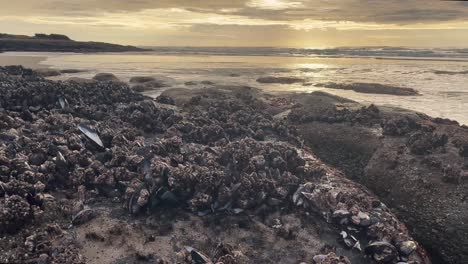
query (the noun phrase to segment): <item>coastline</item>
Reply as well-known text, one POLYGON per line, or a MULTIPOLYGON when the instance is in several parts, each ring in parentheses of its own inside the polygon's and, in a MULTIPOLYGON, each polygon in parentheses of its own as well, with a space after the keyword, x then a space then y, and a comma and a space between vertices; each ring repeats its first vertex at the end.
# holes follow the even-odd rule
MULTIPOLYGON (((242 85, 260 88, 270 93, 283 92, 305 92, 324 91, 366 104, 391 105, 425 113, 437 117, 454 119, 463 124, 468 124, 468 108, 463 107, 468 97, 464 72, 466 66, 454 62, 447 64, 440 62, 408 62, 364 60, 338 59, 309 59, 265 57, 260 58, 211 56, 207 57, 173 56, 161 56, 150 53, 60 54, 50 54, 43 67, 54 69, 70 69, 87 70, 79 73, 68 73, 51 78, 57 80, 66 80, 74 77, 90 79, 98 73, 113 73, 121 80, 127 82, 133 77, 148 76, 165 82, 168 86, 178 88, 200 88, 221 85, 242 85), (396 96, 389 94, 362 93, 351 90, 340 90, 314 86, 321 83, 334 82, 342 86, 352 85, 356 81, 368 84, 381 84, 372 89, 391 92, 391 87, 403 87, 415 89, 422 96, 396 96), (262 83, 256 81, 263 77, 294 77, 305 81, 292 84, 262 83), (208 81, 213 84, 208 86, 208 81)), ((167 87, 153 91, 156 95, 167 87)))

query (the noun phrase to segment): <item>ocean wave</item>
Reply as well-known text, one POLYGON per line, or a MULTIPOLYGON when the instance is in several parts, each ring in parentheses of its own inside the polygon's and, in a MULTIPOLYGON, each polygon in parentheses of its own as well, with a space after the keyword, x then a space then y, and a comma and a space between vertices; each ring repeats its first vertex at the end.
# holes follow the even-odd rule
POLYGON ((360 48, 349 47, 322 49, 277 48, 257 47, 151 47, 152 51, 158 54, 173 55, 187 54, 194 55, 240 56, 276 56, 299 57, 368 57, 384 59, 389 58, 422 59, 451 59, 468 60, 468 49, 446 49, 436 48, 432 49, 424 48, 385 47, 358 47, 360 48))

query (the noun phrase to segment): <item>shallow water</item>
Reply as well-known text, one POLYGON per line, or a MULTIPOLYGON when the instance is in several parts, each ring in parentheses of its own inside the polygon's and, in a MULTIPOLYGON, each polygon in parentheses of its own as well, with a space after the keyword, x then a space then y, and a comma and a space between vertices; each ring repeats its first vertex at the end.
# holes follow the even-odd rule
MULTIPOLYGON (((463 53, 438 52, 431 57, 416 57, 402 57, 403 52, 383 54, 382 52, 363 56, 367 51, 353 51, 361 57, 333 53, 333 57, 325 57, 319 54, 302 56, 268 53, 245 56, 239 50, 235 53, 221 52, 194 52, 165 50, 157 52, 108 54, 37 53, 12 53, 0 54, 0 64, 7 56, 10 62, 16 57, 19 64, 27 57, 42 58, 40 66, 61 69, 82 69, 88 71, 80 73, 63 75, 59 78, 78 77, 90 78, 99 72, 112 72, 125 82, 135 76, 152 76, 166 80, 172 87, 197 88, 208 86, 200 84, 194 86, 186 85, 188 81, 200 82, 206 80, 210 81, 217 85, 229 84, 236 85, 247 85, 260 88, 270 92, 310 92, 321 90, 365 103, 385 104, 402 107, 422 112, 433 116, 453 119, 468 125, 468 74, 462 72, 468 70, 468 62, 463 53), (315 83, 338 82, 369 82, 414 88, 420 92, 422 96, 403 96, 363 94, 354 92, 315 87, 315 83), (263 76, 283 76, 304 78, 306 85, 302 83, 289 85, 275 84, 259 84, 256 79, 263 76), (437 74, 436 71, 450 72, 452 74, 437 74), (439 54, 450 54, 445 56, 439 54)), ((156 96, 160 91, 149 94, 156 96)))

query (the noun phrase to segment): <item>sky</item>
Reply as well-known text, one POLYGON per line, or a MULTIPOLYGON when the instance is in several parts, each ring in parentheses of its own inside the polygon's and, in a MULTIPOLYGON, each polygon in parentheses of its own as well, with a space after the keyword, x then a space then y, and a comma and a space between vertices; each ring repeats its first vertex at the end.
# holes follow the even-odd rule
POLYGON ((324 48, 346 46, 398 46, 421 47, 468 47, 468 1, 416 0, 223 0, 13 0, 0 0, 0 32, 14 34, 54 33, 65 34, 76 40, 90 40, 142 46, 234 46, 324 48))

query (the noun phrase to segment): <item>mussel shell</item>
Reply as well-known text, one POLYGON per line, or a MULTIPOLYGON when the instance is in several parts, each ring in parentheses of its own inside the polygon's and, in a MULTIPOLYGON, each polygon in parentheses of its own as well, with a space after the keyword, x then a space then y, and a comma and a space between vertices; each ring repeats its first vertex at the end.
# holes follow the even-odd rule
POLYGON ((176 195, 165 187, 161 187, 156 191, 151 194, 149 201, 149 206, 150 210, 153 210, 159 206, 176 206, 180 203, 176 195))
POLYGON ((69 104, 66 98, 62 96, 59 96, 58 101, 62 109, 68 108, 69 104))
POLYGON ((72 219, 72 224, 76 226, 76 225, 80 225, 85 223, 97 216, 97 212, 92 209, 84 209, 77 213, 72 219))
POLYGON ((79 125, 78 126, 79 130, 83 133, 96 144, 102 148, 104 148, 103 142, 102 141, 96 131, 92 129, 85 125, 81 124, 79 125))
POLYGON ((141 212, 142 208, 138 203, 138 199, 140 195, 141 189, 139 189, 133 193, 129 199, 127 204, 128 210, 131 215, 136 215, 141 212))
POLYGON ((364 251, 367 255, 371 255, 374 259, 375 260, 380 263, 386 263, 391 261, 397 258, 398 256, 397 249, 391 244, 387 242, 381 241, 379 242, 375 242, 371 243, 366 247, 364 251))
POLYGON ((212 262, 208 257, 194 249, 194 248, 187 246, 185 246, 185 248, 191 255, 192 261, 196 263, 197 264, 201 264, 212 263, 212 262))

